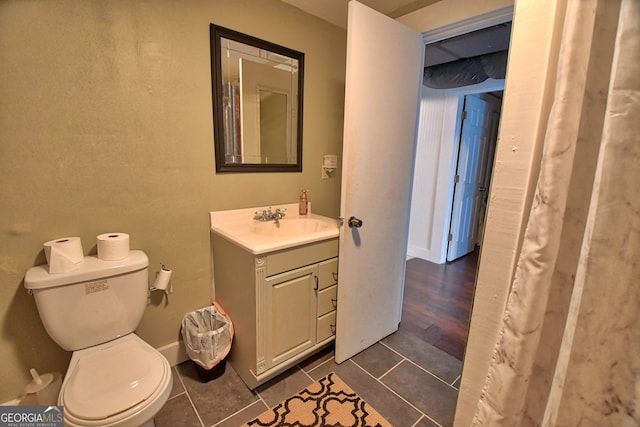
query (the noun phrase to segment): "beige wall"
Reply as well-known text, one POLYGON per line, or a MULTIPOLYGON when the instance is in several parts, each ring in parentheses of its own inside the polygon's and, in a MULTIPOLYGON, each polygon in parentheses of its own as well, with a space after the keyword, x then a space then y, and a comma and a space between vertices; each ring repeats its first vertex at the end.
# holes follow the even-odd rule
POLYGON ((166 305, 153 297, 138 331, 141 337, 157 348, 178 340, 181 319, 186 312, 210 304, 211 283, 208 211, 296 201, 301 188, 308 188, 315 212, 336 217, 339 212, 340 173, 334 173, 329 181, 319 179, 322 154, 341 154, 346 32, 275 0, 132 1, 70 0, 5 0, 0 3, 0 360, 0 403, 17 397, 27 382, 29 368, 64 371, 70 356, 49 339, 39 319, 34 301, 23 288, 23 277, 28 267, 45 262, 41 243, 54 238, 73 235, 81 236, 86 254, 95 253, 95 235, 118 230, 131 234, 131 248, 145 250, 150 257, 152 278, 162 262, 173 269, 174 292, 166 305), (305 52, 304 156, 303 173, 239 174, 216 175, 214 161, 210 71, 209 26, 212 22, 305 52))

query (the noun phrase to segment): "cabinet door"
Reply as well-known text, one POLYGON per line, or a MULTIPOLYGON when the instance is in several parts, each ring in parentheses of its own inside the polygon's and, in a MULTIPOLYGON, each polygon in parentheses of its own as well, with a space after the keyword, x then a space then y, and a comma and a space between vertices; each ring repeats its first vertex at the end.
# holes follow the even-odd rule
POLYGON ((317 275, 317 264, 270 277, 265 279, 266 292, 265 311, 265 361, 267 369, 280 363, 313 346, 316 339, 316 299, 317 275))

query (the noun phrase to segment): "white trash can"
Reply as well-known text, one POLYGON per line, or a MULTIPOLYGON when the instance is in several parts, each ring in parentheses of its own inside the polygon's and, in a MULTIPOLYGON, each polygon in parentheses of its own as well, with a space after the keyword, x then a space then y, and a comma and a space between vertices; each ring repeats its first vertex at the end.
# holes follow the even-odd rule
POLYGON ((182 321, 182 327, 181 331, 187 354, 196 365, 196 369, 201 379, 206 382, 219 377, 225 372, 226 358, 231 348, 234 333, 233 324, 230 318, 216 301, 212 306, 202 308, 191 312, 185 315, 182 321))

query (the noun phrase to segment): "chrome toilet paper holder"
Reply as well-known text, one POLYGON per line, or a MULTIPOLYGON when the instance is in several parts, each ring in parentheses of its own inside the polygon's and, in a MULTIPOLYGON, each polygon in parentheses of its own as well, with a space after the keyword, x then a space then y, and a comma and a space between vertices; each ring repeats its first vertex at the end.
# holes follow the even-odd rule
POLYGON ((172 270, 168 268, 161 262, 161 270, 156 274, 156 278, 153 284, 149 288, 149 292, 161 291, 168 295, 173 292, 171 280, 172 270))

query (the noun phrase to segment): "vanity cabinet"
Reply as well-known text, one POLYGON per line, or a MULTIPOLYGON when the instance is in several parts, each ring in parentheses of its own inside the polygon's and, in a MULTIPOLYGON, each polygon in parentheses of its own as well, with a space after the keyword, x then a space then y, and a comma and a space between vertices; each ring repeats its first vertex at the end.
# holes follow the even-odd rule
POLYGON ((215 286, 215 298, 230 316, 235 328, 235 335, 230 355, 229 362, 247 385, 252 389, 261 384, 326 346, 334 340, 337 301, 338 239, 330 239, 263 254, 254 255, 219 235, 213 234, 213 263, 215 286))

